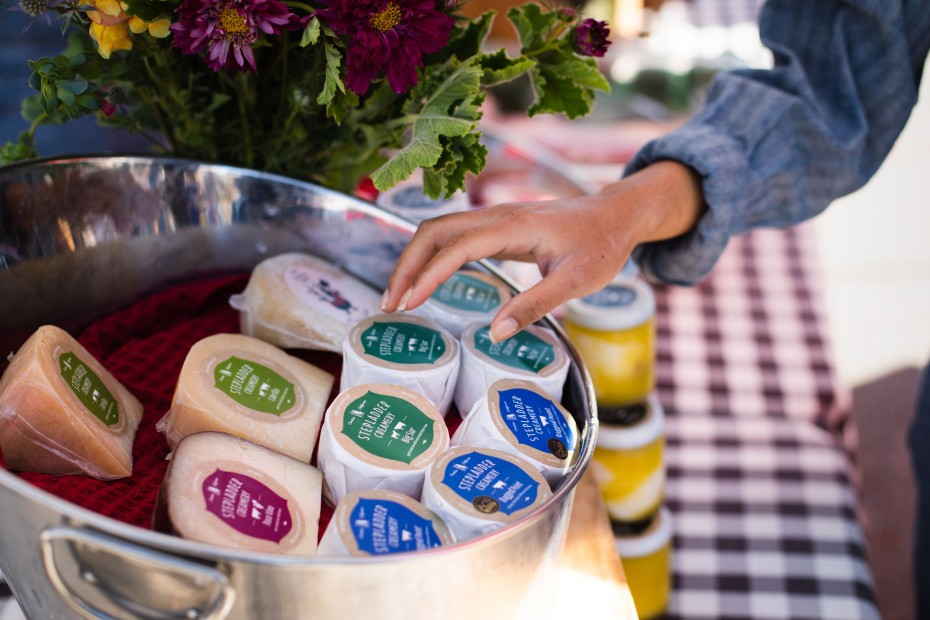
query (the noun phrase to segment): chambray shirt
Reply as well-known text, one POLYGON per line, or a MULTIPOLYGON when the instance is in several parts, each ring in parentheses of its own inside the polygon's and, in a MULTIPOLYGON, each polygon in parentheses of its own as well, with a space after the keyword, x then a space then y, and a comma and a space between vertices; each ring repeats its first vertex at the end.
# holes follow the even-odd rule
POLYGON ((760 11, 760 32, 763 43, 773 51, 774 67, 770 70, 739 70, 719 74, 710 87, 705 106, 683 127, 646 145, 626 168, 626 176, 657 160, 675 160, 690 166, 700 175, 707 208, 694 229, 680 238, 642 245, 633 253, 644 273, 651 278, 675 284, 694 284, 710 271, 732 236, 756 227, 787 227, 822 212, 835 198, 852 192, 868 182, 890 150, 917 100, 919 82, 930 43, 930 0, 769 0, 760 11))

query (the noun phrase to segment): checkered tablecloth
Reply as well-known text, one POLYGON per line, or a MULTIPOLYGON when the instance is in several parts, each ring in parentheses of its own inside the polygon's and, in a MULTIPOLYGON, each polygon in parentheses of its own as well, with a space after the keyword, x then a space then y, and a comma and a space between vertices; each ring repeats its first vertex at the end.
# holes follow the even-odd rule
POLYGON ((855 438, 846 422, 848 397, 838 384, 831 359, 812 230, 804 226, 785 231, 760 230, 734 240, 709 278, 695 288, 657 287, 657 391, 667 411, 667 504, 673 516, 672 595, 667 618, 696 620, 724 618, 849 620, 879 617, 851 477, 855 438))

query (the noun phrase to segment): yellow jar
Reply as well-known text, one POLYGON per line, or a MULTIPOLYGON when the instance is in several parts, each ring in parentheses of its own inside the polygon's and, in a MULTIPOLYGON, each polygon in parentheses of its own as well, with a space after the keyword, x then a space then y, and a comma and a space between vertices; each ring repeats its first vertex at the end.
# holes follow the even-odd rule
POLYGON ((658 510, 664 500, 665 478, 664 453, 664 410, 655 394, 650 394, 644 402, 620 407, 598 407, 599 428, 596 447, 592 461, 592 469, 611 518, 618 521, 633 522, 647 518, 658 510))
POLYGON ((637 523, 623 524, 614 524, 616 546, 639 618, 645 620, 658 616, 666 609, 669 600, 671 579, 670 564, 672 531, 671 516, 668 510, 663 507, 649 519, 637 523))
POLYGON ((580 299, 571 300, 566 303, 565 330, 579 352, 592 378, 598 404, 608 406, 624 405, 642 401, 653 388, 655 379, 655 297, 648 284, 637 278, 619 278, 598 292, 580 299))

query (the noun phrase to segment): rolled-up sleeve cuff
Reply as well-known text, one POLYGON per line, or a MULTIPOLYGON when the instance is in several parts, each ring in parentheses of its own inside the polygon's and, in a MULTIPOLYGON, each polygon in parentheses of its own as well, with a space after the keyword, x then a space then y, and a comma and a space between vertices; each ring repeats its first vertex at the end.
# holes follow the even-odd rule
POLYGON ((748 195, 756 184, 751 180, 752 173, 746 161, 743 148, 731 137, 721 133, 713 127, 692 122, 680 129, 649 143, 640 150, 623 172, 626 177, 653 163, 662 160, 675 160, 694 169, 700 177, 706 207, 696 226, 689 232, 677 238, 639 245, 634 251, 633 255, 644 275, 651 279, 671 284, 688 285, 695 284, 709 273, 724 250, 731 235, 740 231, 745 227, 735 206, 754 199, 748 195))

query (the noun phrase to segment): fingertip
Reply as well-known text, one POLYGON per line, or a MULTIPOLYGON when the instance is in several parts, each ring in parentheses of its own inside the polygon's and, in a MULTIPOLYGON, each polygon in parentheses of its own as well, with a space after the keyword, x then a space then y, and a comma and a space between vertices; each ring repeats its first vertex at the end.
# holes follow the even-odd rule
POLYGON ((390 297, 390 289, 386 288, 381 298, 379 305, 379 310, 382 312, 388 312, 387 308, 390 297))
POLYGON ((521 328, 518 323, 513 317, 506 317, 506 318, 495 320, 492 324, 489 331, 489 335, 491 342, 495 344, 511 337, 521 328))

